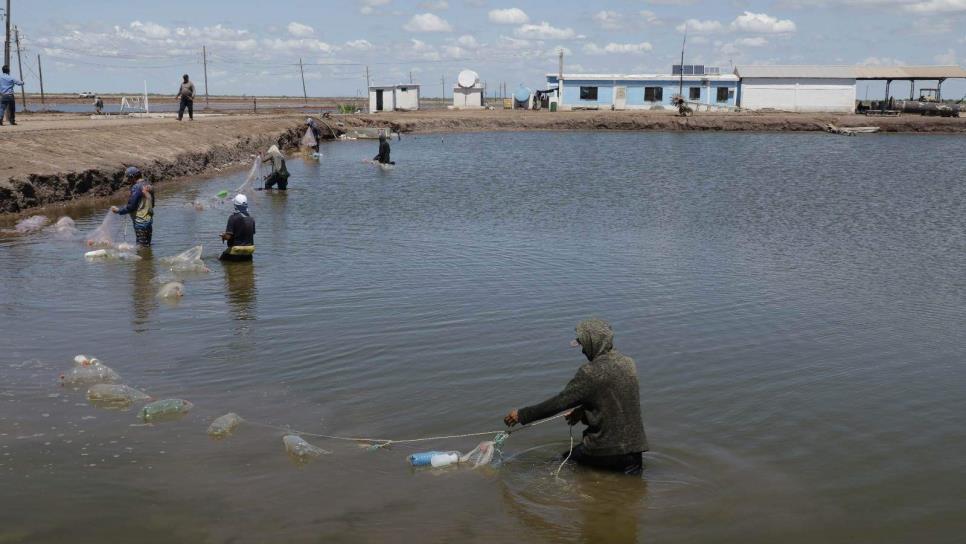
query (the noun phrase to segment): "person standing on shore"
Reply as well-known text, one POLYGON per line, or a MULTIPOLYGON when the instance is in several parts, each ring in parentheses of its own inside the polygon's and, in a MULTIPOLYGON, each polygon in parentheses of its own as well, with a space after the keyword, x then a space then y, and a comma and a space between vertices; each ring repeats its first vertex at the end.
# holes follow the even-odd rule
POLYGON ((249 215, 247 197, 240 193, 233 198, 234 212, 229 218, 225 230, 221 237, 229 247, 220 255, 219 260, 226 261, 251 261, 255 248, 254 244, 255 220, 249 215))
POLYGON ((122 209, 112 205, 111 212, 123 215, 131 215, 137 243, 140 246, 147 247, 151 245, 153 230, 154 189, 144 180, 141 171, 136 167, 132 166, 125 169, 125 177, 132 185, 128 202, 122 209))
POLYGON ((95 114, 99 115, 103 114, 104 103, 101 97, 95 96, 94 106, 95 108, 95 114))
POLYGON ((589 319, 579 323, 576 328, 576 338, 570 345, 580 347, 588 361, 579 368, 575 376, 560 393, 536 405, 511 411, 504 419, 505 425, 527 424, 567 411, 566 420, 572 426, 579 422, 586 425, 581 442, 565 455, 579 464, 627 474, 641 474, 643 467, 642 453, 649 449, 642 421, 639 396, 639 384, 634 360, 613 349, 613 331, 608 323, 600 319, 589 319))
POLYGON ((193 101, 195 94, 195 86, 189 79, 188 74, 183 74, 183 81, 180 86, 179 92, 177 96, 180 100, 178 116, 178 121, 182 120, 185 109, 187 109, 189 116, 189 120, 193 120, 193 101))
POLYGON ((2 74, 0 74, 0 125, 2 125, 4 118, 9 113, 8 117, 10 125, 18 125, 15 121, 15 114, 16 108, 14 90, 15 85, 24 86, 23 82, 11 76, 8 64, 2 66, 2 74))

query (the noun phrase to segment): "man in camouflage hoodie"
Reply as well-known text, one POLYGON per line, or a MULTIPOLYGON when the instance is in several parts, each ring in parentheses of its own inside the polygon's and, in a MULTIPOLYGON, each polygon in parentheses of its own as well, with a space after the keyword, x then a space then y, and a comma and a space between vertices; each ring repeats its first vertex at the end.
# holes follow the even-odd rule
POLYGON ((574 347, 580 346, 588 361, 579 368, 575 376, 560 393, 538 404, 512 411, 503 419, 507 425, 526 424, 546 418, 567 410, 571 410, 567 417, 568 424, 573 425, 579 422, 586 425, 581 443, 574 447, 571 458, 581 464, 631 474, 641 474, 643 467, 642 452, 647 451, 648 447, 640 410, 639 385, 634 360, 613 349, 613 331, 608 323, 600 319, 589 319, 577 324, 574 347))

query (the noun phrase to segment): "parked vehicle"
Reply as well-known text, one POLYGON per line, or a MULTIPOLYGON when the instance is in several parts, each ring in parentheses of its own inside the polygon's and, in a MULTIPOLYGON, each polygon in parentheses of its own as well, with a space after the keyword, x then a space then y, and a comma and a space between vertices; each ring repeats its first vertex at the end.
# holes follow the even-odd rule
POLYGON ((82 92, 78 94, 78 98, 93 98, 97 95, 92 91, 85 91, 87 92, 82 92))

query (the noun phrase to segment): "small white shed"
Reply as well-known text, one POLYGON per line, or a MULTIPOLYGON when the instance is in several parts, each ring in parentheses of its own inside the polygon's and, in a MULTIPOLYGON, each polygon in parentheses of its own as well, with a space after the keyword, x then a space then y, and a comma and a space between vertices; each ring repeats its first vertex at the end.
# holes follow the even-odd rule
POLYGON ((850 66, 827 66, 805 65, 788 66, 770 65, 738 66, 734 72, 740 77, 739 105, 742 109, 753 110, 767 109, 796 112, 838 112, 851 113, 855 112, 856 86, 856 77, 855 68, 850 66))
POLYGON ((456 86, 453 89, 453 109, 481 109, 484 105, 484 88, 480 82, 478 74, 472 70, 464 70, 459 73, 456 86))
POLYGON ((369 86, 369 112, 392 111, 411 111, 419 109, 419 98, 420 86, 417 84, 397 84, 399 85, 377 86, 369 86))

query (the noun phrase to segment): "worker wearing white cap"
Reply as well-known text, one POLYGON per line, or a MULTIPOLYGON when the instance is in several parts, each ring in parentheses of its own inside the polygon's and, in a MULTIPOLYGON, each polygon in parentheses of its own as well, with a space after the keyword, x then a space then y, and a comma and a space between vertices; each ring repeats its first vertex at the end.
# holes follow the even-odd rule
POLYGON ((229 217, 225 231, 221 236, 222 240, 226 241, 228 247, 218 259, 228 261, 251 261, 255 248, 254 244, 255 222, 249 213, 247 196, 239 194, 233 198, 234 213, 229 217))

